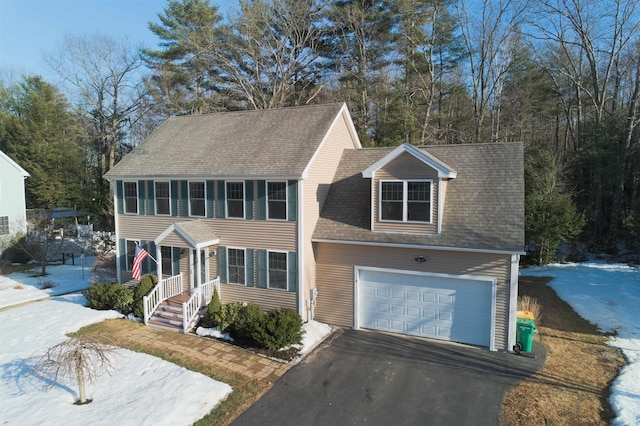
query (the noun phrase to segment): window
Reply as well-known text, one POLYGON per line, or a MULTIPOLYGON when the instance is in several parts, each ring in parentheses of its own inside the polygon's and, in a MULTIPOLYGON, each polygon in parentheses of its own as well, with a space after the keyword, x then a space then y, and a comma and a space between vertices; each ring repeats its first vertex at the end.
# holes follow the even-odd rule
POLYGON ((246 281, 245 280, 245 249, 234 249, 228 248, 228 282, 231 283, 240 284, 244 285, 246 281))
POLYGON ((127 240, 126 243, 126 268, 127 272, 132 270, 133 263, 135 256, 136 241, 132 240, 127 240))
POLYGON ((277 252, 268 252, 268 287, 273 288, 287 290, 287 253, 277 252))
POLYGON ((267 182, 267 219, 286 220, 287 218, 287 182, 267 182))
POLYGON ((244 218, 244 182, 227 182, 226 185, 227 217, 232 218, 244 218))
POLYGON ((380 220, 386 221, 417 222, 431 222, 431 181, 398 181, 384 182, 380 182, 380 220))
POLYGON ((173 252, 172 247, 161 246, 161 254, 162 270, 162 274, 166 276, 174 276, 173 269, 173 252))
POLYGON ((170 182, 155 182, 155 210, 157 215, 170 215, 171 211, 170 204, 171 206, 170 193, 170 182))
POLYGON ((9 220, 8 216, 0 216, 0 235, 7 235, 10 233, 9 226, 9 220))
POLYGON ((403 182, 381 182, 381 220, 386 220, 403 221, 403 182))
POLYGON ((130 214, 138 214, 138 193, 137 182, 123 182, 124 190, 124 212, 130 214))
POLYGON ((205 203, 205 182, 189 182, 189 198, 190 216, 195 216, 202 217, 206 216, 205 203))

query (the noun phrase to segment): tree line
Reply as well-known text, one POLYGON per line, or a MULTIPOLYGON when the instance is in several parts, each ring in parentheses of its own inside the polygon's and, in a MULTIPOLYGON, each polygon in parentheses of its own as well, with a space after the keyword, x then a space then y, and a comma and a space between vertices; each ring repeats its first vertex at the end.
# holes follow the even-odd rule
POLYGON ((69 99, 54 86, 33 75, 0 87, 0 147, 23 164, 33 177, 27 181, 30 207, 71 203, 109 219, 112 209, 110 191, 101 176, 168 116, 236 110, 272 108, 330 102, 347 102, 363 146, 391 146, 406 142, 417 145, 524 141, 527 148, 527 240, 535 240, 539 258, 545 257, 543 248, 577 236, 596 251, 615 251, 620 243, 637 244, 640 237, 640 146, 638 133, 640 80, 640 7, 635 0, 299 0, 240 0, 236 11, 225 17, 207 0, 171 0, 148 28, 160 39, 159 45, 138 50, 107 36, 70 37, 46 61, 67 84, 69 99))

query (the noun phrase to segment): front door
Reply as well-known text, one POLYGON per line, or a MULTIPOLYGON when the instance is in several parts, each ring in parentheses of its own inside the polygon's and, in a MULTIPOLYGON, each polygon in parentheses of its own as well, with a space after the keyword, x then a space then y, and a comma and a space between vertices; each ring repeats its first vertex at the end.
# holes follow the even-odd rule
POLYGON ((206 250, 200 250, 200 269, 198 272, 198 267, 197 254, 198 250, 193 249, 190 257, 191 259, 190 278, 191 276, 191 288, 198 287, 198 282, 197 277, 199 272, 200 276, 200 283, 207 283, 207 270, 208 272, 207 261, 206 250))

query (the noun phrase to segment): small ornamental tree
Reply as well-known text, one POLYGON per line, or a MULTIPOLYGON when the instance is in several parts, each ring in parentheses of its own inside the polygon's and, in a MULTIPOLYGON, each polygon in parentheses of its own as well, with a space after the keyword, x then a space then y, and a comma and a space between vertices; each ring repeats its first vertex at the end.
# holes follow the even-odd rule
POLYGON ((86 337, 78 337, 69 339, 48 349, 34 368, 33 372, 46 377, 51 377, 51 387, 58 383, 59 377, 64 376, 77 379, 79 394, 79 399, 76 404, 86 404, 92 402, 86 398, 85 382, 94 383, 101 374, 110 372, 113 367, 112 362, 112 357, 116 352, 117 348, 86 337))

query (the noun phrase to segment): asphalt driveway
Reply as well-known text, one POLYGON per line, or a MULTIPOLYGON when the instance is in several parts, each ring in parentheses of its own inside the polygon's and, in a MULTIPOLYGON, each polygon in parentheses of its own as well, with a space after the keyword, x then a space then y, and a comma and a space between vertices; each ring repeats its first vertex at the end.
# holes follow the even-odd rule
POLYGON ((302 362, 285 373, 265 395, 235 421, 234 425, 490 425, 498 425, 503 397, 506 390, 533 374, 542 366, 546 354, 543 346, 534 344, 535 359, 504 353, 498 353, 466 346, 365 331, 344 330, 331 337, 302 362))

